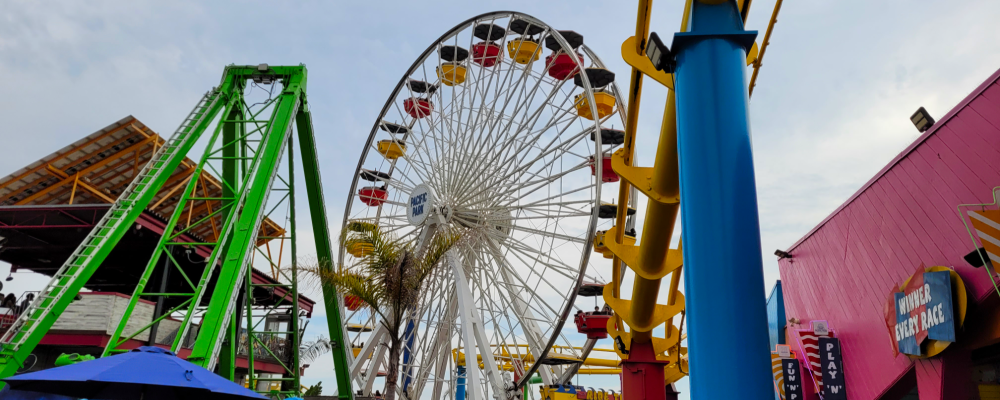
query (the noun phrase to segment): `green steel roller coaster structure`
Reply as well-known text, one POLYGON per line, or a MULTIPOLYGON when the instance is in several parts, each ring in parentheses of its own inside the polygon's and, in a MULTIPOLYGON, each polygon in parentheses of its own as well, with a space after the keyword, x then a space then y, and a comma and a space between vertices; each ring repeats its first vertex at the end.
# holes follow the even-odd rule
MULTIPOLYGON (((273 266, 278 262, 257 248, 260 240, 289 239, 292 261, 297 259, 293 125, 297 132, 304 179, 318 260, 333 260, 331 240, 326 216, 311 116, 306 95, 307 69, 303 66, 260 66, 227 66, 220 85, 205 94, 172 136, 159 149, 28 308, 0 338, 0 378, 13 375, 138 218, 207 131, 207 145, 192 176, 199 177, 202 171, 212 171, 221 176, 221 197, 210 197, 204 189, 199 198, 197 177, 189 180, 167 225, 104 352, 104 356, 127 351, 119 347, 146 331, 155 339, 159 322, 171 315, 185 315, 170 348, 174 352, 187 343, 186 338, 195 337, 187 360, 211 370, 218 366, 218 374, 234 380, 240 329, 245 325, 249 375, 252 389, 254 381, 281 381, 281 396, 297 395, 300 386, 298 292, 295 268, 282 270, 279 283, 256 284, 250 279, 252 258, 262 257, 273 266), (254 315, 253 289, 259 287, 269 290, 282 289, 285 294, 266 314, 282 306, 293 309, 286 331, 270 331, 259 327, 263 319, 254 315), (192 246, 212 249, 200 278, 188 276, 176 258, 192 246), (280 378, 254 378, 254 347, 261 348, 285 368, 280 378), (260 237, 262 220, 281 205, 286 206, 289 229, 280 237, 260 237), (179 274, 189 290, 165 294, 165 284, 155 291, 145 287, 155 272, 179 274), (126 326, 141 299, 157 299, 153 321, 137 330, 126 326), (253 83, 272 83, 282 91, 261 104, 248 105, 244 91, 253 83), (288 338, 289 357, 278 357, 259 341, 268 335, 288 338), (211 224, 214 238, 194 239, 185 233, 202 224, 211 224), (195 201, 208 205, 201 218, 191 219, 195 201), (203 299, 213 275, 215 284, 209 299, 203 299), (271 194, 279 194, 278 205, 268 201, 271 194), (165 298, 173 300, 169 309, 163 311, 165 298), (202 318, 197 330, 192 329, 196 318, 202 318), (288 171, 281 171, 283 158, 288 171), (222 205, 212 210, 212 203, 222 205)), ((323 287, 340 398, 351 398, 347 358, 340 320, 338 299, 334 288, 323 287)))

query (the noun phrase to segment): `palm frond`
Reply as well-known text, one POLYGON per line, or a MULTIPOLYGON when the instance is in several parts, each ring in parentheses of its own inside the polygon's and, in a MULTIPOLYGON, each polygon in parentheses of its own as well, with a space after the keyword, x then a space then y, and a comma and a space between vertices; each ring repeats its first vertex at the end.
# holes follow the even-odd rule
POLYGON ((453 233, 438 233, 432 239, 418 268, 419 272, 419 281, 421 282, 429 276, 435 267, 437 267, 441 260, 445 255, 459 240, 462 237, 453 233))
POLYGON ((320 356, 329 352, 332 350, 332 344, 329 339, 321 336, 315 340, 302 343, 299 350, 300 359, 300 363, 310 363, 320 356))
POLYGON ((341 267, 335 269, 325 268, 319 265, 307 265, 299 267, 299 271, 316 278, 323 284, 336 288, 339 293, 357 296, 365 305, 384 318, 388 315, 389 308, 386 300, 387 294, 384 286, 375 281, 373 277, 341 267))

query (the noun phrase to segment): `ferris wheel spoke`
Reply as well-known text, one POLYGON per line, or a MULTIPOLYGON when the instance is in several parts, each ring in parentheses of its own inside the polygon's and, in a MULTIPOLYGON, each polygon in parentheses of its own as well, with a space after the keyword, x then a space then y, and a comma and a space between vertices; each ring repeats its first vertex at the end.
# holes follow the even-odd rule
MULTIPOLYGON (((500 300, 500 304, 497 310, 493 312, 491 317, 493 321, 497 320, 497 315, 502 316, 505 323, 508 329, 504 330, 509 334, 509 339, 499 340, 495 343, 507 345, 501 349, 498 344, 498 350, 505 350, 509 347, 513 346, 516 350, 515 354, 521 359, 525 358, 520 352, 520 341, 515 333, 519 329, 523 329, 524 315, 517 315, 517 309, 515 312, 515 320, 511 322, 509 310, 514 310, 511 306, 512 302, 510 298, 515 292, 508 290, 509 291, 496 290, 496 296, 484 296, 482 297, 496 298, 500 300)), ((491 288, 498 288, 510 285, 504 285, 497 281, 495 276, 490 276, 491 288)), ((489 264, 482 256, 481 252, 474 252, 476 260, 485 265, 489 264)), ((495 271, 483 269, 483 274, 489 276, 490 272, 499 274, 499 270, 495 271)), ((501 331, 501 329, 494 329, 495 333, 501 331)))
MULTIPOLYGON (((554 271, 563 275, 570 279, 575 279, 573 275, 567 276, 561 269, 556 267, 552 264, 541 260, 538 256, 530 254, 530 253, 514 247, 508 247, 508 249, 512 251, 507 253, 512 255, 525 264, 531 266, 541 265, 544 267, 538 275, 542 279, 549 285, 551 289, 556 290, 558 286, 544 278, 545 274, 550 268, 554 271)), ((537 288, 533 288, 533 290, 537 290, 537 288)))
MULTIPOLYGON (((548 267, 559 269, 566 272, 560 272, 564 274, 575 272, 575 268, 558 259, 556 255, 551 251, 561 246, 555 246, 548 252, 542 252, 518 239, 511 237, 506 239, 506 241, 502 241, 498 238, 494 236, 494 242, 501 244, 507 244, 508 248, 519 251, 538 262, 548 267), (551 261, 544 261, 541 259, 546 259, 551 261), (557 264, 552 262, 559 262, 557 264)), ((570 279, 576 279, 576 276, 570 275, 565 276, 570 279)))
POLYGON ((485 186, 478 190, 465 195, 460 201, 468 200, 475 197, 491 192, 501 197, 509 195, 523 189, 536 185, 542 185, 537 188, 545 187, 545 184, 551 183, 566 175, 589 166, 589 161, 581 163, 576 166, 569 169, 558 174, 533 181, 503 185, 498 182, 516 182, 509 179, 518 171, 514 171, 499 179, 494 179, 490 186, 485 186), (504 188, 504 191, 496 192, 496 186, 504 188))
MULTIPOLYGON (((505 150, 499 154, 499 158, 492 160, 500 163, 500 165, 511 165, 510 160, 519 156, 524 157, 523 151, 527 149, 527 144, 532 144, 541 138, 541 134, 534 135, 531 140, 520 146, 513 145, 513 139, 519 137, 517 134, 509 136, 507 143, 502 146, 505 150)), ((554 95, 558 93, 558 87, 554 87, 543 103, 543 105, 530 114, 525 113, 521 121, 518 125, 521 127, 517 133, 527 130, 529 136, 532 131, 524 127, 532 127, 541 115, 544 108, 544 104, 549 102, 554 95)), ((550 124, 541 125, 543 127, 536 132, 545 132, 554 124, 550 124)))
POLYGON ((511 229, 523 232, 530 233, 556 239, 560 239, 565 241, 570 242, 581 244, 585 244, 587 243, 586 239, 581 238, 577 237, 539 230, 517 225, 512 225, 511 229))
POLYGON ((508 209, 522 211, 525 213, 530 213, 534 216, 516 217, 512 219, 533 219, 535 215, 562 218, 575 216, 584 217, 588 217, 592 215, 592 211, 585 208, 576 208, 568 206, 574 204, 581 204, 592 205, 592 203, 582 200, 577 201, 555 202, 547 203, 540 205, 528 205, 506 208, 508 209))
MULTIPOLYGON (((577 278, 570 273, 567 273, 567 268, 563 268, 551 263, 542 260, 539 253, 533 254, 531 252, 525 251, 525 247, 518 247, 510 246, 509 249, 518 253, 517 257, 523 262, 536 265, 542 265, 562 275, 568 279, 573 279, 577 278)), ((572 268, 568 268, 569 272, 575 272, 572 268)))
POLYGON ((525 220, 540 219, 549 220, 558 218, 575 217, 584 217, 592 215, 588 212, 579 212, 581 213, 567 214, 563 214, 554 216, 550 215, 542 215, 531 217, 518 217, 512 219, 515 221, 525 220))
POLYGON ((406 183, 402 180, 396 179, 391 179, 384 181, 389 187, 393 187, 399 189, 404 192, 408 193, 408 192, 412 191, 415 185, 411 185, 406 183))
MULTIPOLYGON (((531 75, 522 73, 526 70, 517 66, 518 65, 505 58, 502 65, 507 66, 507 73, 504 78, 504 83, 508 82, 513 75, 515 71, 523 71, 517 82, 513 87, 507 86, 505 90, 497 90, 497 98, 492 102, 490 111, 491 115, 500 115, 500 118, 496 118, 486 131, 487 135, 481 135, 476 138, 475 147, 481 151, 488 146, 483 146, 484 143, 489 143, 490 138, 492 138, 496 128, 505 120, 513 121, 513 118, 505 118, 504 112, 507 108, 513 96, 516 92, 516 88, 531 75), (496 104, 503 94, 508 94, 503 99, 503 105, 498 114, 496 110, 496 104), (479 142, 481 137, 486 142, 479 142)), ((476 155, 477 158, 482 154, 480 153, 476 155)))
MULTIPOLYGON (((524 171, 531 167, 535 162, 548 156, 555 151, 563 150, 564 154, 571 147, 583 139, 588 132, 593 130, 593 127, 567 139, 561 135, 573 125, 568 123, 560 129, 559 134, 553 137, 552 141, 542 149, 540 154, 526 164, 522 164, 523 160, 529 155, 528 149, 536 146, 537 140, 542 138, 541 134, 535 136, 535 140, 523 143, 517 147, 518 151, 511 154, 511 159, 500 161, 506 165, 517 166, 515 172, 520 171, 524 171), (507 164, 512 158, 520 157, 519 161, 507 164), (557 145, 557 142, 563 142, 557 145)), ((542 132, 547 131, 550 127, 559 126, 555 123, 551 121, 543 127, 542 132)), ((554 154, 552 160, 558 159, 554 154)))
MULTIPOLYGON (((521 105, 526 105, 530 104, 530 101, 526 102, 520 101, 518 103, 519 105, 512 115, 517 115, 520 110, 521 112, 521 105)), ((542 80, 537 80, 535 85, 532 89, 531 93, 536 93, 537 90, 542 82, 542 80)), ((514 123, 514 118, 511 118, 504 130, 504 131, 511 132, 510 126, 514 123)), ((491 143, 490 148, 494 148, 498 147, 501 136, 497 134, 497 142, 491 143)), ((508 138, 516 136, 516 132, 521 130, 519 127, 516 131, 509 134, 508 138)), ((490 129, 490 134, 492 137, 492 132, 495 127, 490 129)), ((498 121, 497 126, 501 122, 503 121, 498 121)), ((501 149, 506 147, 500 146, 501 149)), ((509 99, 505 101, 509 102, 509 99)))
MULTIPOLYGON (((512 138, 517 137, 517 133, 521 132, 526 125, 526 120, 531 120, 527 117, 540 112, 543 108, 541 107, 530 115, 527 110, 534 102, 534 98, 539 92, 541 85, 545 80, 539 78, 535 83, 531 90, 526 93, 521 94, 526 96, 519 97, 515 110, 511 113, 512 117, 511 121, 501 129, 506 132, 510 132, 507 137, 508 140, 512 138), (515 123, 514 117, 518 115, 523 115, 517 124, 519 128, 513 131, 509 128, 515 123)), ((543 101, 543 105, 549 102, 554 95, 558 93, 558 89, 560 85, 554 85, 552 89, 543 101)), ((507 146, 501 146, 501 148, 507 149, 507 146)), ((493 145, 498 147, 499 143, 493 145)))
MULTIPOLYGON (((477 122, 483 115, 481 114, 483 102, 485 101, 486 91, 481 89, 480 85, 481 81, 481 74, 484 70, 480 68, 470 68, 474 79, 469 79, 473 82, 469 83, 470 89, 467 93, 467 97, 464 97, 462 107, 467 99, 470 109, 476 102, 477 98, 479 101, 479 112, 469 112, 466 117, 465 125, 469 127, 477 126, 477 122)), ((470 35, 468 49, 474 49, 475 36, 470 35)))
POLYGON ((399 221, 406 221, 406 215, 392 215, 388 216, 382 216, 378 218, 374 217, 364 217, 352 218, 351 221, 366 222, 374 223, 383 222, 394 220, 399 221))
MULTIPOLYGON (((523 332, 527 343, 526 344, 530 354, 534 354, 534 358, 533 362, 538 363, 542 355, 545 340, 543 336, 542 331, 524 299, 514 292, 510 292, 511 301, 506 308, 514 311, 521 322, 523 332)), ((552 368, 539 368, 544 383, 552 384, 552 368)), ((510 283, 512 280, 509 273, 506 270, 500 275, 505 283, 510 283)), ((521 347, 516 344, 515 348, 519 355, 521 347)), ((520 373, 524 374, 523 362, 520 373)))
MULTIPOLYGON (((535 162, 544 158, 551 156, 551 160, 545 166, 550 165, 562 155, 567 153, 568 149, 581 141, 588 133, 593 131, 593 128, 589 128, 569 138, 563 143, 556 145, 559 136, 555 136, 552 141, 543 148, 540 153, 528 162, 524 164, 521 163, 526 155, 522 155, 520 161, 513 163, 513 159, 509 159, 501 161, 501 165, 518 165, 512 170, 508 169, 505 175, 499 176, 493 178, 493 182, 500 182, 512 180, 516 181, 515 176, 522 174, 533 166, 535 162), (562 153, 556 153, 560 151, 561 149, 562 153)), ((542 136, 536 135, 534 142, 542 136)), ((560 133, 565 132, 566 126, 560 133)))
MULTIPOLYGON (((496 119, 495 108, 496 100, 490 102, 486 100, 486 96, 490 93, 490 85, 494 80, 502 69, 502 63, 491 68, 483 68, 489 71, 488 80, 476 79, 476 91, 479 95, 479 106, 477 112, 469 112, 470 127, 474 127, 478 137, 482 135, 482 131, 486 130, 488 135, 493 134, 491 129, 480 129, 480 127, 492 125, 491 120, 496 119), (480 90, 480 82, 486 87, 480 90), (474 114, 475 118, 471 118, 474 114)), ((467 163, 471 161, 473 156, 467 152, 463 152, 459 162, 467 163)), ((455 179, 462 179, 468 176, 468 170, 463 173, 458 175, 455 179)), ((498 94, 499 90, 493 87, 493 93, 498 94)), ((499 78, 496 83, 499 85, 499 78)), ((451 183, 457 183, 456 180, 451 183)))
MULTIPOLYGON (((596 184, 583 186, 563 192, 538 200, 533 200, 529 203, 518 205, 512 205, 520 199, 514 198, 510 203, 501 203, 493 207, 513 210, 523 208, 541 208, 549 206, 564 207, 573 204, 588 204, 593 205, 593 200, 571 200, 552 202, 551 201, 558 199, 575 198, 570 196, 583 191, 593 189, 596 184)), ((575 211, 578 209, 571 209, 575 211)))
MULTIPOLYGON (((499 251, 500 247, 492 238, 486 238, 491 251, 487 252, 492 256, 494 262, 498 269, 505 269, 510 272, 520 286, 515 284, 507 285, 515 288, 520 287, 519 292, 528 292, 530 297, 527 301, 529 305, 540 303, 545 306, 545 310, 537 307, 535 311, 542 315, 558 315, 559 313, 538 295, 536 290, 537 286, 533 286, 524 280, 503 256, 499 251)), ((537 278, 542 278, 536 274, 531 275, 537 278)))
POLYGON ((430 376, 431 370, 430 365, 420 369, 415 382, 416 388, 414 397, 420 398, 422 394, 424 386, 429 380, 433 380, 437 383, 448 378, 444 374, 444 368, 442 360, 448 353, 446 349, 450 348, 450 344, 452 321, 454 321, 457 307, 455 301, 454 288, 446 298, 449 299, 448 304, 448 308, 441 320, 443 326, 436 327, 430 353, 426 358, 435 362, 434 367, 436 374, 432 379, 430 376))
POLYGON ((521 197, 526 197, 541 189, 545 188, 549 184, 561 178, 574 172, 588 167, 590 164, 585 162, 577 165, 557 174, 538 180, 525 182, 517 185, 511 185, 514 187, 505 188, 505 191, 499 192, 498 195, 503 196, 510 195, 514 193, 519 193, 521 197))
MULTIPOLYGON (((405 160, 412 167, 412 172, 420 177, 424 181, 428 180, 428 171, 416 167, 419 165, 428 165, 432 163, 432 156, 425 148, 426 135, 421 135, 419 142, 414 143, 409 139, 409 135, 412 135, 416 126, 423 130, 420 119, 409 117, 400 107, 398 101, 393 103, 393 108, 402 120, 412 119, 413 120, 409 125, 409 132, 398 137, 396 132, 389 132, 390 138, 394 141, 404 141, 408 143, 407 148, 413 147, 413 153, 419 157, 414 158, 409 155, 410 152, 403 152, 401 158, 405 160)), ((393 160, 394 165, 398 160, 393 160)))
MULTIPOLYGON (((426 360, 426 357, 420 357, 430 350, 426 347, 436 344, 433 342, 419 339, 423 337, 436 337, 433 331, 437 327, 435 321, 442 321, 441 314, 445 311, 443 307, 444 302, 430 301, 423 301, 410 315, 407 330, 411 332, 409 337, 404 337, 403 349, 411 354, 408 361, 403 364, 404 381, 413 378, 428 367, 417 360, 426 360)), ((443 292, 447 291, 441 280, 432 281, 432 286, 428 292, 430 296, 429 299, 442 298, 443 292)))

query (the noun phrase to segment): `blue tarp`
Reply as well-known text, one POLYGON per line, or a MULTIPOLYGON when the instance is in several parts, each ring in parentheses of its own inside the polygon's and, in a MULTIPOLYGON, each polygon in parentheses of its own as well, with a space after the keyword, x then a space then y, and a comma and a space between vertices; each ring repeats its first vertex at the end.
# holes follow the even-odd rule
POLYGON ((36 392, 15 390, 10 389, 9 385, 6 385, 0 392, 0 400, 77 400, 77 398, 64 396, 40 393, 36 392))

